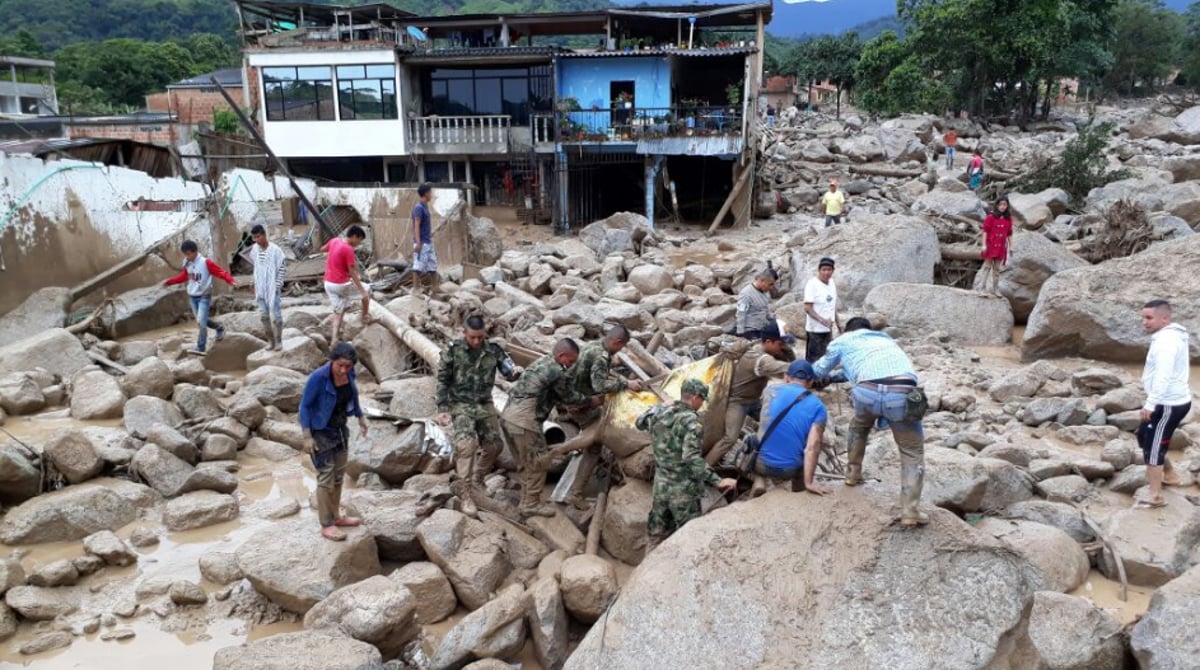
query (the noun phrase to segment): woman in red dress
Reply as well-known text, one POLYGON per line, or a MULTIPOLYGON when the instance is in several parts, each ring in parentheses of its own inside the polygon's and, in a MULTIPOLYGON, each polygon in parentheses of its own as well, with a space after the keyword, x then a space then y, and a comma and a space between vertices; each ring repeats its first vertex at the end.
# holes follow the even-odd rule
POLYGON ((982 254, 984 260, 982 285, 986 288, 988 277, 991 277, 991 291, 1000 296, 998 285, 1000 268, 1006 265, 1013 231, 1012 218, 1007 197, 1002 196, 997 200, 994 210, 988 214, 982 226, 984 248, 982 254))

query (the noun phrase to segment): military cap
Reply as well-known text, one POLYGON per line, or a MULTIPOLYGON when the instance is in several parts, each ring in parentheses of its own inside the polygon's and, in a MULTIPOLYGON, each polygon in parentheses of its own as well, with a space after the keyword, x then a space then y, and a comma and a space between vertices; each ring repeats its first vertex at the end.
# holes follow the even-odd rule
POLYGON ((700 397, 704 399, 708 399, 709 388, 702 382, 697 379, 692 378, 684 381, 681 386, 681 394, 688 394, 700 397))

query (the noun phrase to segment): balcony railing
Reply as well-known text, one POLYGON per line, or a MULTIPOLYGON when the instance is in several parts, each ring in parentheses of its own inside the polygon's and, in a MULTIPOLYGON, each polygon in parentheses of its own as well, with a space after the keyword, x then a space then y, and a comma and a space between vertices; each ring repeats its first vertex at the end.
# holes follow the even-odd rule
POLYGON ((438 116, 414 117, 409 119, 410 143, 416 148, 445 148, 486 145, 491 149, 502 151, 507 150, 511 120, 510 115, 482 115, 480 116, 438 116))
POLYGON ((555 142, 554 129, 554 114, 551 112, 536 112, 531 117, 531 122, 532 126, 531 130, 532 140, 535 146, 555 142))
POLYGON ((558 141, 568 143, 628 142, 679 137, 728 137, 740 135, 742 131, 742 113, 740 108, 726 107, 677 106, 669 108, 622 108, 560 112, 558 120, 558 141))

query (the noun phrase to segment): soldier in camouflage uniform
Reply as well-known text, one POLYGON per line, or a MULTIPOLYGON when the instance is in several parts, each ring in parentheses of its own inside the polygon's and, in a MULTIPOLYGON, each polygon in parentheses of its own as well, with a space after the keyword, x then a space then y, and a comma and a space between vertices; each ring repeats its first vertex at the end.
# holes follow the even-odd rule
MULTIPOLYGON (((709 388, 697 379, 686 379, 681 386, 681 400, 655 413, 645 422, 653 438, 652 447, 655 469, 652 506, 647 523, 647 553, 690 520, 701 515, 701 498, 704 485, 714 485, 722 491, 733 489, 737 480, 720 477, 710 468, 701 455, 703 430, 698 411, 708 397, 709 388)), ((646 425, 639 419, 639 427, 646 425)))
POLYGON ((569 371, 578 359, 579 349, 573 340, 565 338, 556 343, 551 355, 540 358, 527 369, 509 393, 509 400, 501 416, 501 428, 519 457, 522 488, 520 511, 523 518, 533 515, 554 516, 556 511, 552 505, 542 500, 546 472, 551 460, 542 427, 555 405, 580 406, 590 404, 597 407, 604 401, 602 396, 590 398, 580 395, 573 386, 569 371))
MULTIPOLYGON (((641 391, 643 386, 640 382, 623 379, 610 373, 612 358, 626 346, 630 338, 630 333, 624 326, 616 325, 611 328, 600 342, 589 343, 582 348, 578 359, 572 371, 573 384, 580 394, 588 397, 611 394, 624 390, 641 391)), ((581 433, 579 442, 571 441, 556 450, 563 453, 580 449, 584 450, 566 501, 582 511, 588 506, 583 493, 601 456, 602 446, 594 437, 589 437, 581 433)), ((570 419, 584 432, 602 416, 602 407, 589 407, 582 411, 570 413, 570 419)))
POLYGON ((521 372, 501 346, 486 341, 485 324, 479 316, 472 316, 466 320, 463 338, 453 341, 442 354, 437 374, 437 421, 443 426, 451 426, 451 439, 454 446, 456 482, 451 486, 462 502, 464 513, 474 516, 477 512, 473 496, 476 490, 482 491, 483 477, 490 472, 503 446, 497 414, 491 397, 497 371, 507 379, 514 380, 521 372))

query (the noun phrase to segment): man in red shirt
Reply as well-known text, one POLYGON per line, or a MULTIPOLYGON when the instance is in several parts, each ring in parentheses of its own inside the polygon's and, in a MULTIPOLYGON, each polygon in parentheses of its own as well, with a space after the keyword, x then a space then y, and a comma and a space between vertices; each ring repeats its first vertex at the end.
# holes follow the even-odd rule
POLYGON ((370 323, 369 307, 370 303, 369 285, 362 281, 357 266, 355 251, 365 240, 366 234, 360 226, 354 225, 348 229, 345 240, 338 238, 332 239, 323 246, 321 251, 328 252, 324 281, 325 290, 334 312, 330 347, 338 343, 343 314, 352 302, 352 285, 361 296, 362 320, 364 326, 370 323))

